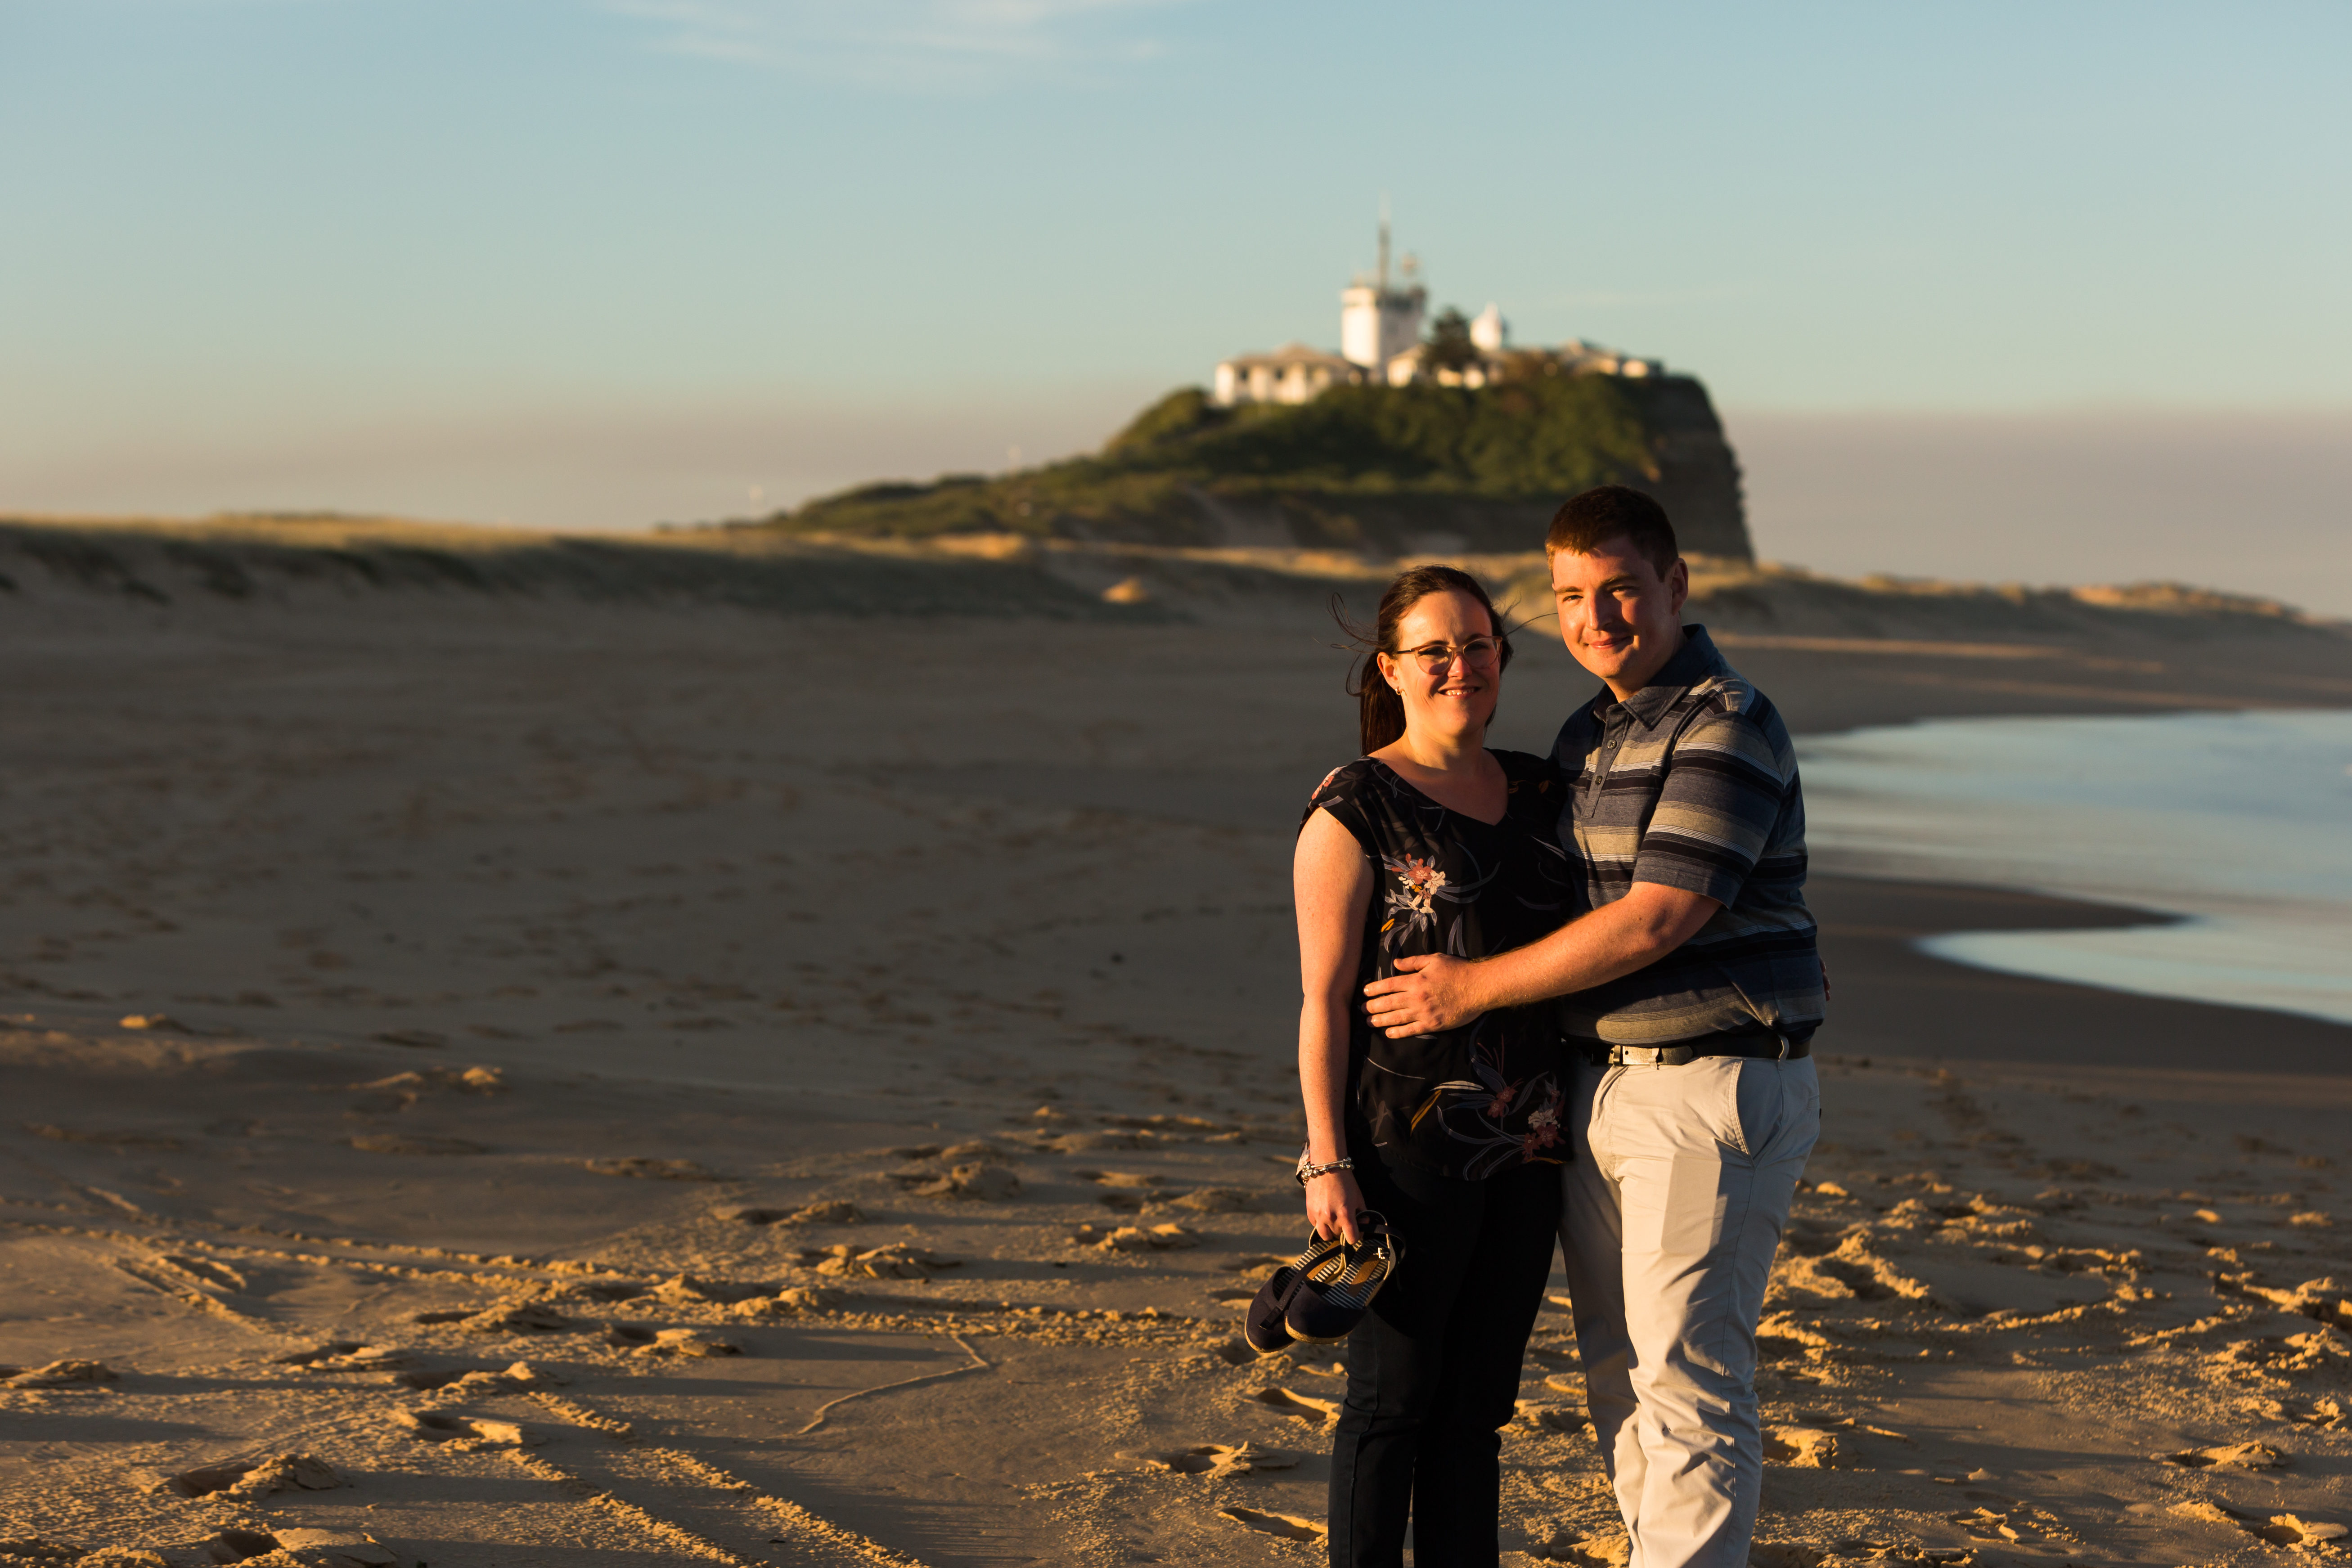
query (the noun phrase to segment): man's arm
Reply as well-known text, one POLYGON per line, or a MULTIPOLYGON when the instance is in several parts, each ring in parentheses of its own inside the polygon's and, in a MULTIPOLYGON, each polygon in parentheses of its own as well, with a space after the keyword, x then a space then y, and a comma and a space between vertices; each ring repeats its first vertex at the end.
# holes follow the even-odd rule
POLYGON ((1370 1022, 1393 1037, 1417 1036, 1459 1026, 1484 1012, 1585 990, 1642 969, 1685 943, 1723 905, 1714 898, 1658 883, 1637 881, 1623 897, 1562 927, 1534 943, 1475 963, 1439 955, 1396 959, 1397 974, 1366 985, 1370 1022))

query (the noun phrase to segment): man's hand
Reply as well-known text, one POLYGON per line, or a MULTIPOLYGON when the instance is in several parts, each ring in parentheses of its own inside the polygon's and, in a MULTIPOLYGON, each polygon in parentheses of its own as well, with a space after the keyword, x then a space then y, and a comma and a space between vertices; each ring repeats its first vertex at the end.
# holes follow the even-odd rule
POLYGON ((1369 1021, 1392 1039, 1424 1035, 1466 1024, 1483 1013, 1582 991, 1633 973, 1683 945, 1723 906, 1711 897, 1659 884, 1637 881, 1625 896, 1583 916, 1533 943, 1473 962, 1442 955, 1401 957, 1395 961, 1396 975, 1365 985, 1369 1021))
POLYGON ((1394 961, 1398 974, 1366 984, 1367 1011, 1370 1023, 1391 1038, 1423 1036, 1458 1026, 1489 1010, 1475 984, 1480 964, 1440 954, 1401 957, 1394 961))

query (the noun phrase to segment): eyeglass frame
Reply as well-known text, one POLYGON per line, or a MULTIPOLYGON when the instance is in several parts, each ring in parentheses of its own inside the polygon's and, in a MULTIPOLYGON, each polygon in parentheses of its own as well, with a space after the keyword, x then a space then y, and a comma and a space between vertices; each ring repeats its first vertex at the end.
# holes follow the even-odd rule
POLYGON ((1472 638, 1460 645, 1434 641, 1413 648, 1388 651, 1390 658, 1400 661, 1411 657, 1425 674, 1437 675, 1451 668, 1458 658, 1468 669, 1481 672, 1500 668, 1508 646, 1503 637, 1491 635, 1472 638), (1483 659, 1471 650, 1483 643, 1488 651, 1483 659), (1430 662, 1431 650, 1441 650, 1442 656, 1437 663, 1430 662))

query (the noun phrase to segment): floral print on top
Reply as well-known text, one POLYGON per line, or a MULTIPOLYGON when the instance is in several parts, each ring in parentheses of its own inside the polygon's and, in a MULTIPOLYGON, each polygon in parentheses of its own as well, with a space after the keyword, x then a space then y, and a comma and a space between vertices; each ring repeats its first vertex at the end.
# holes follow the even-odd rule
MULTIPOLYGON (((1396 973, 1395 959, 1434 952, 1475 960, 1523 945, 1563 924, 1570 910, 1570 868, 1556 832, 1565 788, 1551 760, 1517 752, 1493 751, 1508 781, 1506 815, 1494 826, 1447 809, 1382 763, 1367 757, 1333 770, 1317 788, 1301 820, 1326 809, 1356 838, 1380 873, 1360 942, 1358 986, 1396 973)), ((1482 1179, 1521 1163, 1563 1163, 1572 1156, 1565 1118, 1566 1054, 1554 1004, 1496 1010, 1449 1031, 1397 1040, 1371 1028, 1360 1004, 1351 1012, 1347 1111, 1351 1139, 1367 1136, 1385 1155, 1452 1178, 1482 1179)))

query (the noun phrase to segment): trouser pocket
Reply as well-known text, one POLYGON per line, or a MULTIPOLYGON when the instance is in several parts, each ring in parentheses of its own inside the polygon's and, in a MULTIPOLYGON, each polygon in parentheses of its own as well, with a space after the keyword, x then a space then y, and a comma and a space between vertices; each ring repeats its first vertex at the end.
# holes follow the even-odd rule
POLYGON ((1734 1126, 1738 1137, 1731 1146, 1750 1158, 1768 1147, 1780 1131, 1787 1116, 1790 1086, 1778 1061, 1760 1058, 1735 1058, 1732 1089, 1734 1126))

